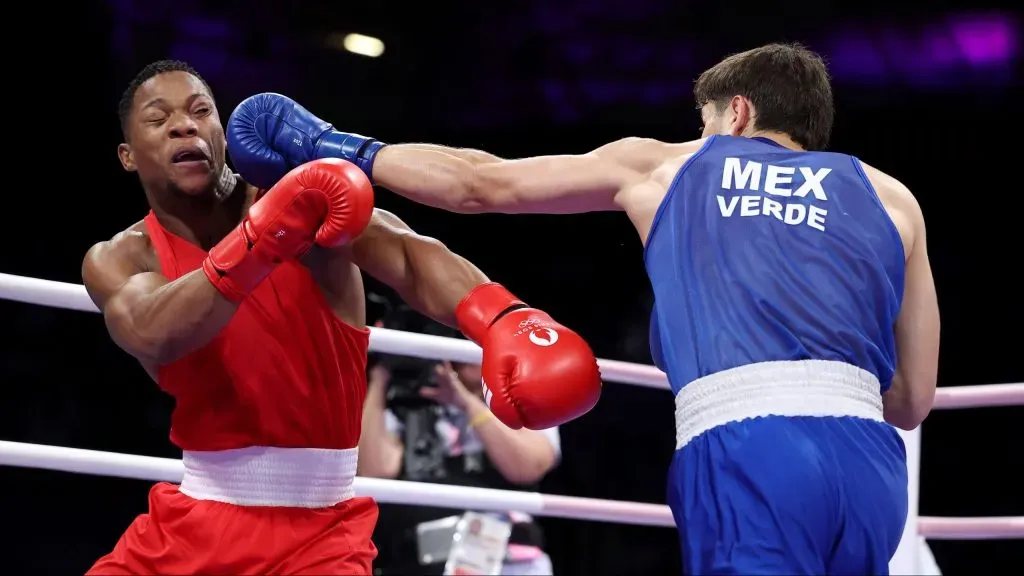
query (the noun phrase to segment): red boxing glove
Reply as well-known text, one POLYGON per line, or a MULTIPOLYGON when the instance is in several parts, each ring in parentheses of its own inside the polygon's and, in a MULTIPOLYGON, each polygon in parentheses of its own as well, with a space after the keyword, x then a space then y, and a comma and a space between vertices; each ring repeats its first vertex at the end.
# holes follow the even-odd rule
POLYGON ((361 170, 349 162, 332 158, 313 161, 293 169, 255 203, 240 224, 211 250, 203 263, 203 269, 209 279, 226 298, 235 302, 242 301, 281 261, 299 258, 316 244, 326 247, 340 246, 360 235, 368 225, 373 211, 373 189, 369 180, 361 170))
POLYGON ((556 322, 546 313, 528 307, 498 283, 484 283, 472 290, 457 306, 456 315, 460 328, 465 335, 483 348, 482 372, 485 398, 489 407, 498 419, 511 428, 545 429, 563 424, 587 413, 596 405, 601 393, 601 379, 595 356, 589 346, 579 335, 556 322))

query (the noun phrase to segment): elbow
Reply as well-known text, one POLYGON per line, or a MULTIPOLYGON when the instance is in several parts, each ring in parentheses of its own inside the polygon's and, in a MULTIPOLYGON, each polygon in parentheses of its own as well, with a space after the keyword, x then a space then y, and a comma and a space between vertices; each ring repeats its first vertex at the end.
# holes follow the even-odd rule
POLYGON ((134 351, 134 355, 140 360, 150 365, 163 366, 174 362, 184 355, 180 341, 171 334, 164 330, 157 330, 141 324, 129 318, 126 322, 134 351))
POLYGON ((554 466, 555 462, 553 455, 550 456, 546 455, 542 456, 538 455, 537 456, 524 459, 503 474, 506 480, 512 484, 519 486, 526 486, 539 483, 551 470, 554 466))
POLYGON ((145 364, 159 366, 168 364, 177 359, 175 348, 171 339, 165 334, 157 334, 138 324, 128 311, 122 311, 112 310, 105 314, 106 323, 113 338, 120 346, 134 357, 145 364))
POLYGON ((884 420, 895 427, 908 432, 918 428, 927 416, 927 411, 923 414, 917 414, 910 412, 891 413, 887 412, 884 420))
POLYGON ((504 475, 506 480, 510 483, 517 486, 529 486, 537 483, 544 477, 545 473, 528 470, 524 468, 519 468, 504 475))
POLYGON ((451 211, 464 214, 473 214, 497 212, 501 205, 501 188, 492 176, 493 170, 493 163, 473 164, 467 162, 463 168, 465 174, 459 179, 463 184, 460 192, 450 209, 451 211))
POLYGON ((360 445, 360 457, 357 464, 357 474, 361 476, 388 479, 396 479, 400 474, 402 465, 403 451, 402 446, 385 439, 374 442, 375 445, 371 446, 361 440, 360 445))
POLYGON ((370 476, 386 479, 397 479, 401 472, 401 461, 402 457, 399 452, 398 456, 391 461, 382 466, 376 468, 370 476))
POLYGON ((902 390, 892 388, 883 398, 884 420, 896 427, 906 431, 912 431, 921 425, 933 409, 936 387, 933 379, 930 385, 904 380, 900 383, 902 390))
POLYGON ((133 332, 134 349, 136 350, 135 356, 146 363, 157 366, 163 366, 172 363, 180 357, 174 344, 169 337, 149 334, 142 332, 133 332))
POLYGON ((383 466, 375 463, 365 462, 361 460, 358 464, 357 469, 358 475, 365 477, 379 478, 384 479, 395 479, 399 476, 400 466, 383 466))
POLYGON ((914 430, 922 424, 930 413, 933 406, 934 398, 934 392, 929 398, 914 402, 903 413, 894 425, 906 431, 914 430))

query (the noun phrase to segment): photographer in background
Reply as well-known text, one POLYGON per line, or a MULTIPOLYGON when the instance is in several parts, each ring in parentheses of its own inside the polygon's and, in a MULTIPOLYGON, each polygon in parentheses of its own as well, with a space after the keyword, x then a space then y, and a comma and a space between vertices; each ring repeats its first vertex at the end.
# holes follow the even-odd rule
MULTIPOLYGON (((540 480, 556 466, 560 457, 560 440, 557 428, 542 431, 509 429, 493 416, 483 400, 480 366, 444 363, 407 357, 381 355, 370 369, 359 447, 359 474, 364 476, 499 489, 537 491, 540 480)), ((375 574, 442 574, 446 558, 422 558, 425 523, 458 516, 465 511, 442 508, 383 505, 373 540, 381 551, 375 564, 375 574)), ((541 529, 528 515, 511 511, 494 515, 512 527, 501 574, 552 574, 550 559, 542 550, 543 543, 541 529)), ((458 334, 403 310, 377 325, 389 328, 452 337, 458 334)))

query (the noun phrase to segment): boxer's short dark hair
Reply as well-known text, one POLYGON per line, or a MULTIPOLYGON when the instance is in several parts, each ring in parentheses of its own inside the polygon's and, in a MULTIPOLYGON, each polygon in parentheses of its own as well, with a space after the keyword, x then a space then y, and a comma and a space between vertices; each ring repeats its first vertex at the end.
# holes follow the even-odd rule
POLYGON ((756 112, 755 123, 756 129, 783 132, 808 150, 822 150, 828 145, 835 112, 830 78, 824 61, 819 55, 799 44, 781 44, 775 43, 732 55, 701 74, 694 87, 694 94, 699 108, 710 102, 721 108, 734 96, 743 96, 751 100, 756 112))
POLYGON ((172 72, 185 72, 199 79, 205 86, 212 96, 212 90, 204 78, 191 66, 187 63, 182 61, 165 59, 154 62, 144 67, 132 80, 121 96, 118 107, 118 114, 123 136, 127 142, 128 136, 128 121, 136 92, 141 85, 150 79, 160 74, 172 72))

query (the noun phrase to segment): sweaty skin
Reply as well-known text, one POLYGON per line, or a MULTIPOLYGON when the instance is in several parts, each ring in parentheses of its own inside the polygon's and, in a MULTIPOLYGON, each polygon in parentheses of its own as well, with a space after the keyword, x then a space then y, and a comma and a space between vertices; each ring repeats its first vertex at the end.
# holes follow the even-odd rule
MULTIPOLYGON (((582 155, 542 156, 509 161, 481 151, 422 144, 393 144, 379 151, 372 169, 376 183, 414 201, 458 213, 563 214, 599 211, 624 211, 645 244, 657 210, 679 170, 712 134, 767 137, 792 150, 803 149, 785 134, 756 130, 752 120, 756 114, 749 100, 736 95, 722 111, 709 104, 701 110, 705 127, 702 139, 683 143, 666 143, 651 139, 629 138, 615 141, 582 155)), ((936 294, 927 252, 925 224, 919 204, 907 188, 896 179, 864 163, 863 167, 902 240, 906 266, 904 297, 895 330, 899 363, 890 389, 883 397, 885 420, 907 431, 917 427, 931 410, 936 388, 940 326, 936 294)))
MULTIPOLYGON (((111 329, 119 345, 134 354, 154 379, 158 365, 171 362, 206 343, 226 325, 237 306, 220 297, 200 269, 169 283, 162 274, 158 258, 143 222, 139 221, 110 240, 96 245, 88 253, 82 270, 87 287, 99 305, 114 302, 113 306, 100 306, 108 316, 131 315, 133 328, 126 330, 111 329), (131 305, 122 304, 116 297, 125 291, 138 292, 131 305), (179 344, 174 335, 190 335, 179 344), (163 345, 147 346, 150 341, 159 341, 163 345)), ((488 280, 481 271, 434 239, 418 235, 393 214, 377 209, 367 230, 349 246, 329 250, 317 247, 303 259, 339 319, 355 327, 365 327, 365 299, 360 269, 395 289, 411 307, 448 326, 456 326, 454 307, 472 288, 488 280)), ((248 186, 245 192, 250 204, 257 192, 248 186)), ((108 326, 119 322, 108 318, 108 326)))
MULTIPOLYGON (((203 82, 185 71, 159 73, 138 87, 127 122, 126 141, 119 146, 118 155, 126 171, 138 173, 151 208, 168 231, 207 250, 237 226, 260 192, 237 178, 233 192, 224 199, 217 198, 217 184, 225 166, 226 140, 214 99, 203 82), (191 161, 179 162, 184 150, 192 151, 191 161)), ((168 364, 211 341, 231 319, 238 306, 224 298, 199 269, 170 282, 164 275, 144 224, 141 220, 112 238, 90 248, 83 262, 82 273, 86 289, 102 312, 113 341, 139 361, 155 381, 158 366, 168 364)), ((411 307, 449 326, 456 326, 454 314, 457 303, 476 286, 489 280, 480 270, 433 239, 416 234, 395 215, 376 209, 366 231, 346 247, 328 249, 316 247, 303 258, 338 318, 355 327, 365 326, 365 302, 360 268, 397 290, 411 307)))

